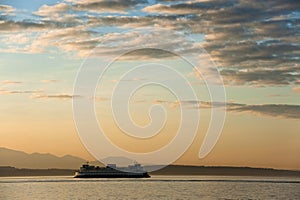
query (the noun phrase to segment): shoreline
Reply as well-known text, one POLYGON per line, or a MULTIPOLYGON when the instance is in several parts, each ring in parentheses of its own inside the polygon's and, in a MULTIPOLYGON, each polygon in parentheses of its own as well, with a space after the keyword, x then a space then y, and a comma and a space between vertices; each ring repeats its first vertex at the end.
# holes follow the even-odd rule
MULTIPOLYGON (((266 168, 237 167, 219 166, 197 166, 175 165, 171 165, 164 168, 154 172, 148 174, 156 176, 162 175, 167 176, 244 176, 277 177, 300 177, 300 171, 292 170, 282 170, 266 168)), ((74 176, 76 169, 37 169, 17 168, 9 166, 0 166, 0 177, 10 177, 33 176, 74 176)))

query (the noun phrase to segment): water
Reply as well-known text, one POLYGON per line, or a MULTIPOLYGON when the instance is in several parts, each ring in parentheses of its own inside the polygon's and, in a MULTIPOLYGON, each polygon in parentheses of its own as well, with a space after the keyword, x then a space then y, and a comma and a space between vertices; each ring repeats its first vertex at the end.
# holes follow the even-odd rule
POLYGON ((196 176, 154 176, 149 179, 75 179, 71 177, 26 177, 0 178, 0 200, 12 199, 16 200, 20 199, 25 200, 31 200, 40 199, 44 200, 53 199, 57 200, 76 199, 80 200, 89 199, 154 199, 247 199, 300 199, 300 178, 277 178, 255 177, 246 177, 196 176))

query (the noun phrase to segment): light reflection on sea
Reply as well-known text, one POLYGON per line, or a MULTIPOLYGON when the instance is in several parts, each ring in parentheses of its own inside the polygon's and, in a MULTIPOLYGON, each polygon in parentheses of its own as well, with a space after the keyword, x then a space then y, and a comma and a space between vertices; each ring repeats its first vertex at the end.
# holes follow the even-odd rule
POLYGON ((75 179, 71 177, 4 177, 0 178, 0 199, 20 199, 24 200, 41 199, 99 199, 300 199, 300 178, 280 177, 263 177, 215 176, 153 176, 152 178, 146 179, 75 179))

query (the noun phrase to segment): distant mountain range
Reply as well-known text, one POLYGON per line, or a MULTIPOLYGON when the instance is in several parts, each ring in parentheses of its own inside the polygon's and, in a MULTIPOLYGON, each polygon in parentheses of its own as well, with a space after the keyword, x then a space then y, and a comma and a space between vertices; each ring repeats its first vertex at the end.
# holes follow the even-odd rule
MULTIPOLYGON (((0 166, 12 166, 18 168, 41 169, 47 169, 51 168, 62 169, 78 169, 82 164, 86 162, 83 158, 67 155, 60 157, 47 153, 41 154, 43 153, 36 153, 28 154, 24 152, 10 149, 2 147, 0 147, 0 166)), ((103 163, 115 163, 119 166, 127 166, 134 163, 134 160, 122 157, 114 157, 113 156, 102 159, 103 163)), ((90 164, 95 165, 104 165, 97 161, 91 161, 90 164)))
MULTIPOLYGON (((77 169, 84 163, 87 162, 83 159, 78 157, 67 155, 60 157, 50 154, 33 153, 29 154, 23 152, 0 147, 0 176, 32 176, 41 175, 45 176, 52 175, 63 175, 72 176, 77 169)), ((215 167, 211 166, 185 166, 171 165, 160 170, 150 173, 153 175, 220 175, 226 176, 230 175, 251 176, 293 176, 300 177, 300 171, 279 170, 258 168, 240 167, 227 167, 221 166, 215 167)), ((102 160, 106 163, 117 161, 123 165, 132 164, 133 161, 129 159, 120 157, 109 157, 102 160)), ((157 168, 154 166, 149 165, 143 167, 150 172, 152 167, 157 168)), ((103 165, 99 162, 94 161, 90 164, 97 165, 103 165)))
POLYGON ((77 169, 87 160, 85 160, 81 158, 69 155, 67 155, 60 157, 50 154, 46 154, 36 153, 28 154, 24 152, 1 147, 0 148, 0 166, 11 166, 19 168, 43 169, 55 168, 58 169, 77 169))
MULTIPOLYGON (((50 154, 34 153, 30 154, 23 152, 0 147, 0 176, 32 176, 41 175, 45 176, 50 175, 66 175, 70 176, 74 174, 74 171, 78 169, 82 164, 86 162, 83 158, 67 155, 60 157, 50 154)), ((231 176, 235 175, 244 176, 289 176, 300 177, 300 171, 282 170, 258 168, 242 167, 211 166, 197 166, 171 165, 157 171, 151 172, 152 175, 206 175, 231 176)), ((119 164, 125 165, 132 164, 133 161, 127 158, 117 157, 111 157, 103 159, 104 163, 113 163, 117 160, 119 164)), ((158 168, 155 166, 147 165, 143 167, 148 171, 152 171, 151 168, 158 168)), ((97 161, 92 161, 91 165, 104 165, 97 161)))

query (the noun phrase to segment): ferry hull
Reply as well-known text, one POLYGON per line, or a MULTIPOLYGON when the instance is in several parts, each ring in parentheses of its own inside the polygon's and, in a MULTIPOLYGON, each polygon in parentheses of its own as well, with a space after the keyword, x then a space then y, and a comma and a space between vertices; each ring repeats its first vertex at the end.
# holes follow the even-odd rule
POLYGON ((150 178, 150 175, 147 173, 128 173, 112 174, 90 174, 80 173, 76 173, 74 177, 75 178, 150 178))

